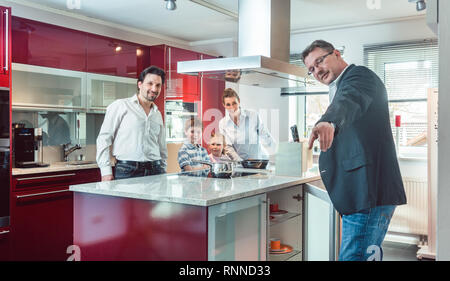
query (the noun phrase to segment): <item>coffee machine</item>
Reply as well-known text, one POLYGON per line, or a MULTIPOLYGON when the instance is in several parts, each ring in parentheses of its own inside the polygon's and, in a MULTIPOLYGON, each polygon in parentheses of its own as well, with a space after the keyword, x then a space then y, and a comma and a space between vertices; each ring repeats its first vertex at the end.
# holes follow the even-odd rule
POLYGON ((13 151, 14 161, 15 167, 22 168, 41 167, 45 167, 50 165, 43 162, 43 155, 42 132, 42 128, 25 128, 22 126, 13 124, 13 151))

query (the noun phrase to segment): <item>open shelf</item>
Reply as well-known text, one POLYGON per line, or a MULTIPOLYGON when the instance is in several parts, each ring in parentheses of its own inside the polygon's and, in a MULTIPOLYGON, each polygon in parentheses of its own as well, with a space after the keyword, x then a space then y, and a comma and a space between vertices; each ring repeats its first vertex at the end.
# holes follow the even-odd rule
MULTIPOLYGON (((294 249, 292 252, 284 254, 269 254, 269 261, 286 261, 300 254, 301 255, 301 251, 297 250, 294 249)), ((300 258, 301 261, 301 256, 300 258)), ((297 260, 296 258, 295 260, 297 260)))
POLYGON ((275 217, 272 219, 270 219, 270 226, 277 225, 275 224, 281 223, 290 219, 296 217, 300 215, 299 213, 294 213, 288 212, 288 213, 281 215, 269 215, 275 217))

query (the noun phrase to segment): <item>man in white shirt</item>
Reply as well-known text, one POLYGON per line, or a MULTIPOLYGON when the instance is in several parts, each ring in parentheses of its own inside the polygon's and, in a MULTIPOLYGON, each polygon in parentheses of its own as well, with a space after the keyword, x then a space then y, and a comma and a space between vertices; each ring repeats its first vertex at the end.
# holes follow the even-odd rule
POLYGON ((165 72, 161 69, 155 66, 151 66, 142 71, 138 79, 138 93, 129 98, 121 99, 115 101, 108 106, 100 132, 97 139, 97 162, 101 171, 102 181, 109 181, 115 179, 144 176, 165 173, 168 155, 165 134, 165 129, 161 114, 154 102, 160 93, 165 79, 165 72), (118 161, 115 166, 115 177, 113 176, 110 158, 110 152, 118 161))
POLYGON ((240 99, 237 93, 232 88, 228 88, 224 90, 222 98, 223 104, 226 110, 225 117, 219 121, 219 132, 225 136, 227 146, 225 149, 225 154, 229 156, 232 160, 261 159, 269 159, 268 153, 271 154, 275 153, 276 147, 276 142, 261 121, 257 113, 251 110, 241 109, 240 104, 240 99))

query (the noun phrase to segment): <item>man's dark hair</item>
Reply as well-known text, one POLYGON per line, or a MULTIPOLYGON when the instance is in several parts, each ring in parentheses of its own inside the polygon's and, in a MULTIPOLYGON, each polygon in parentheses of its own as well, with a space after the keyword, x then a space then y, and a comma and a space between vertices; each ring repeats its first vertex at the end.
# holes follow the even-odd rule
POLYGON ((316 40, 313 42, 306 48, 304 50, 302 53, 302 61, 304 62, 305 59, 314 49, 319 48, 320 48, 329 52, 333 51, 335 49, 333 45, 330 43, 326 41, 322 40, 316 40))
POLYGON ((154 74, 160 76, 162 81, 162 84, 164 84, 165 80, 165 75, 166 75, 164 70, 158 67, 154 66, 149 66, 151 67, 148 67, 141 72, 138 78, 138 82, 143 82, 147 74, 154 74))

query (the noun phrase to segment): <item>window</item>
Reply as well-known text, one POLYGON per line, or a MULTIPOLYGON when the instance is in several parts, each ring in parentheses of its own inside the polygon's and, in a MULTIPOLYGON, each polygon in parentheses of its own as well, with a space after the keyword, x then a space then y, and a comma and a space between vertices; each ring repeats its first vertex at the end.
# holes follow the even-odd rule
POLYGON ((382 80, 386 87, 388 95, 391 124, 394 138, 399 142, 400 155, 405 152, 412 151, 417 155, 418 150, 421 157, 426 157, 427 111, 427 94, 429 89, 438 88, 438 48, 436 40, 425 40, 421 42, 406 43, 402 44, 379 45, 365 46, 364 52, 365 65, 374 71, 382 80), (395 119, 398 114, 401 118, 401 128, 395 128, 395 119))

